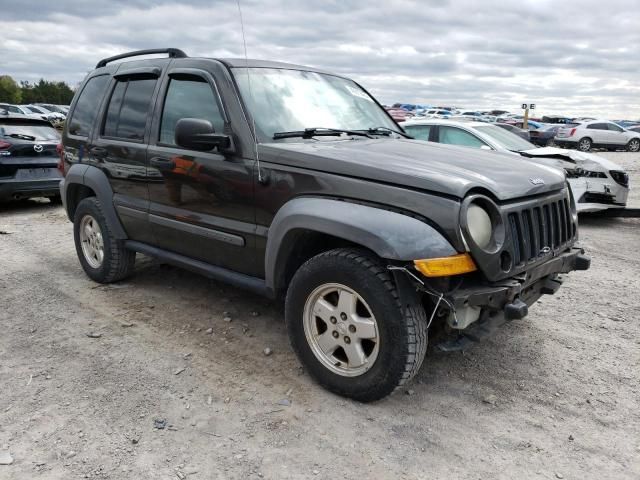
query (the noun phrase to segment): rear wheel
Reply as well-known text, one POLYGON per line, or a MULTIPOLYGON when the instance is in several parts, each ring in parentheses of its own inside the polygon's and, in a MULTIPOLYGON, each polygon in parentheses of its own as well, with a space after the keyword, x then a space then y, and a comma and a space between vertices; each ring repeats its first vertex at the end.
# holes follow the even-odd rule
POLYGON ((135 260, 135 253, 124 248, 124 243, 114 237, 106 221, 99 201, 94 197, 89 197, 82 200, 76 209, 74 216, 74 237, 77 254, 85 273, 93 280, 100 283, 108 283, 120 280, 128 276, 133 272, 135 260))
POLYGON ((627 151, 632 152, 636 152, 640 151, 640 139, 636 138, 634 138, 629 141, 627 145, 627 151))
POLYGON ((590 151, 592 146, 592 142, 590 138, 585 137, 585 138, 580 139, 578 143, 578 150, 585 152, 586 152, 590 151))
POLYGON ((305 263, 295 274, 288 289, 286 300, 286 321, 291 343, 300 360, 314 378, 324 387, 338 394, 365 402, 377 400, 391 393, 415 375, 423 361, 427 345, 426 313, 421 307, 402 310, 395 285, 379 259, 365 251, 354 249, 336 249, 316 256, 305 263))

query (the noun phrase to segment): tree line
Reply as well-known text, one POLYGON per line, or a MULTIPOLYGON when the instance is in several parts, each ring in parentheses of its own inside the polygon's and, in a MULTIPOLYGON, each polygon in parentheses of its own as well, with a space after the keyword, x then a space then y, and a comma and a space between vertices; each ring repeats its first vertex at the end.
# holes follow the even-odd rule
POLYGON ((0 103, 19 104, 46 103, 61 105, 69 105, 73 97, 74 92, 66 82, 57 82, 40 79, 38 82, 30 83, 26 81, 22 81, 18 84, 10 75, 0 75, 0 103))

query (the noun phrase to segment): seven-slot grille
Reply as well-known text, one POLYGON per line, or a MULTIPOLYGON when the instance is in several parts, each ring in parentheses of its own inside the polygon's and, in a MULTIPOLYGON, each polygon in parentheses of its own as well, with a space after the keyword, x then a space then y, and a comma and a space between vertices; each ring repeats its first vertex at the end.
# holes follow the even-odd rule
POLYGON ((524 209, 508 214, 508 228, 511 234, 513 249, 513 262, 514 266, 537 259, 547 247, 552 250, 560 248, 571 241, 576 236, 576 226, 572 218, 567 197, 547 204, 524 209))

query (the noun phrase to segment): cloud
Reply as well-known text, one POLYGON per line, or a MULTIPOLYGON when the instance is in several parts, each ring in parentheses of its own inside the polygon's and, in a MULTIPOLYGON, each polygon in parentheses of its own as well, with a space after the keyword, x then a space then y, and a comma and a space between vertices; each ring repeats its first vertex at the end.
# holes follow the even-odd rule
MULTIPOLYGON (((296 1, 274 0, 241 0, 249 56, 313 66, 354 78, 387 104, 395 101, 458 105, 468 108, 504 108, 516 111, 522 102, 536 102, 539 114, 595 115, 612 118, 640 118, 640 54, 640 11, 621 0, 600 1, 594 0, 575 1, 527 0, 508 2, 501 0, 455 0, 434 2, 402 0, 379 2, 321 0, 296 1)), ((243 47, 236 0, 152 0, 70 1, 11 0, 4 3, 0 29, 3 39, 0 45, 0 74, 8 74, 19 80, 56 79, 76 85, 100 58, 134 49, 175 46, 194 56, 242 57, 243 47)))

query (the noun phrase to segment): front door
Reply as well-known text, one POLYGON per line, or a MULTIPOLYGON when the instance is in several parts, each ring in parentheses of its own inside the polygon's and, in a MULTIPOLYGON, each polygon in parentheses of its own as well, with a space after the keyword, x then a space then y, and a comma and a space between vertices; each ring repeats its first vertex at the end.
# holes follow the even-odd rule
POLYGON ((247 160, 236 154, 226 154, 216 151, 204 152, 186 149, 175 145, 175 125, 181 118, 198 118, 210 121, 216 132, 228 132, 229 128, 213 77, 205 71, 185 67, 170 70, 164 81, 157 106, 157 120, 147 154, 149 175, 150 220, 156 245, 164 249, 215 265, 252 275, 259 275, 263 267, 255 262, 255 214, 253 202, 254 195, 252 178, 253 160, 247 160))

